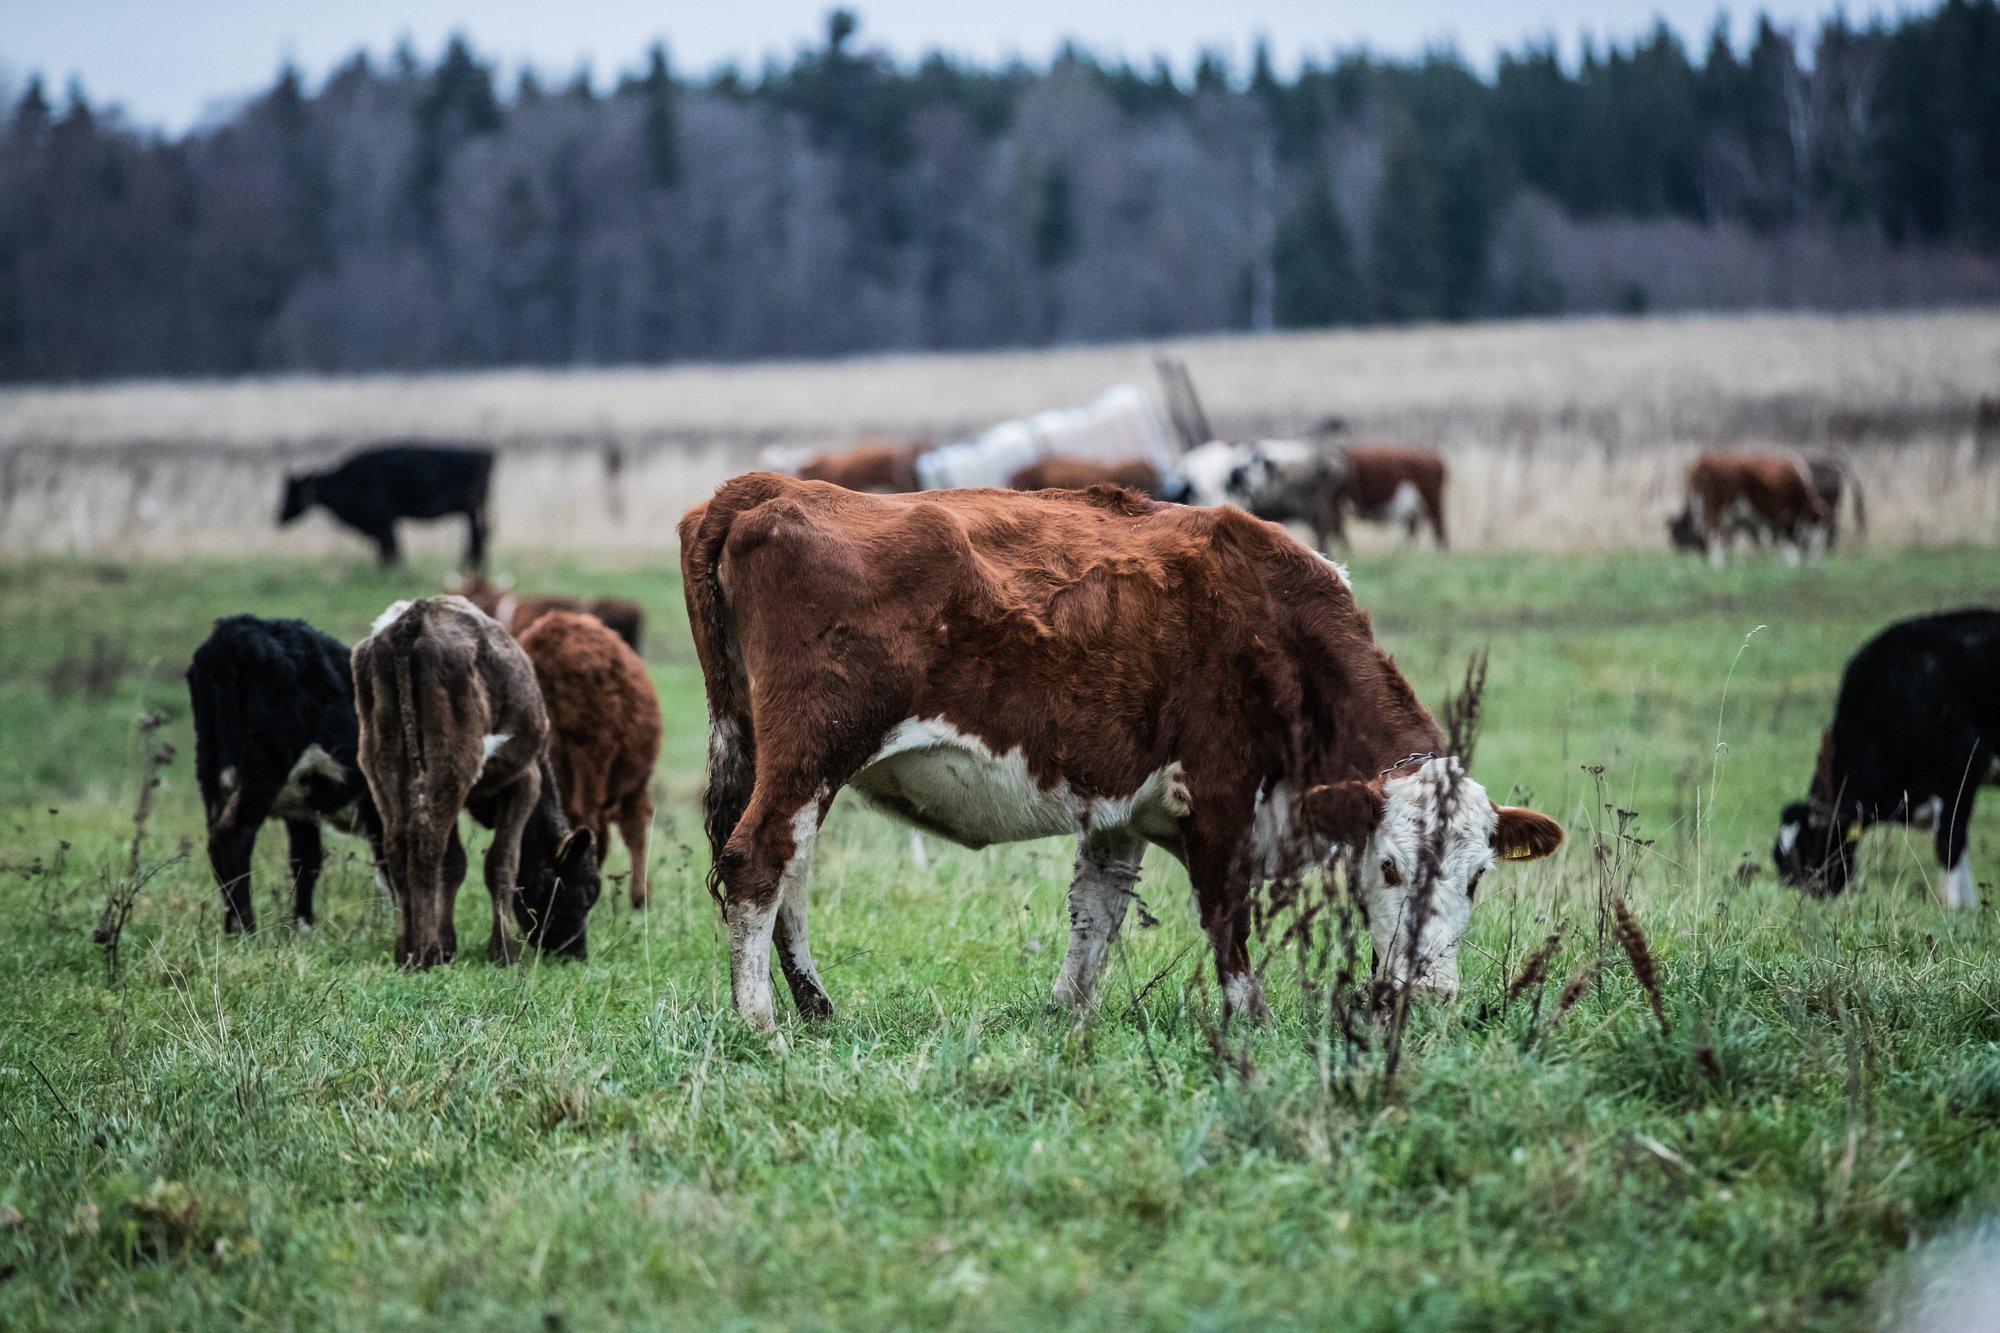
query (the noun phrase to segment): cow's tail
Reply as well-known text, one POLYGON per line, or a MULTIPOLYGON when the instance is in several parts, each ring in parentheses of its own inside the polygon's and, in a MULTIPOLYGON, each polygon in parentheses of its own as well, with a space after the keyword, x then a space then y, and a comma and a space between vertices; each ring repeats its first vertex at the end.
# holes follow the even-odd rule
POLYGON ((754 736, 748 689, 721 582, 720 565, 730 528, 742 505, 731 485, 685 514, 679 528, 684 593, 695 647, 703 673, 710 725, 706 780, 702 801, 704 829, 712 856, 706 884, 711 895, 721 902, 724 849, 748 805, 755 780, 754 736))
POLYGON ((245 750, 239 709, 215 707, 218 695, 237 696, 240 687, 233 661, 208 644, 196 652, 187 674, 196 738, 196 771, 207 827, 214 833, 234 824, 244 777, 242 769, 245 750))
POLYGON ((356 651, 357 702, 373 754, 363 768, 383 826, 385 861, 397 888, 405 938, 422 943, 428 934, 425 916, 432 906, 431 880, 439 871, 457 809, 438 810, 429 742, 434 731, 448 739, 452 704, 445 689, 440 645, 424 629, 424 611, 415 605, 356 651), (379 747, 388 739, 394 753, 383 753, 379 747))

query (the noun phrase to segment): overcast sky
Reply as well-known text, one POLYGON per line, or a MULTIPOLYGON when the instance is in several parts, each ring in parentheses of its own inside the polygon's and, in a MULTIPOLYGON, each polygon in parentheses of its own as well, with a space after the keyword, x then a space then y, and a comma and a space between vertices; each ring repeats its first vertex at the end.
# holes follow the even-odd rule
MULTIPOLYGON (((699 72, 731 58, 751 67, 817 40, 829 0, 749 0, 652 3, 576 0, 0 0, 0 83, 16 85, 38 71, 58 90, 79 77, 93 101, 119 102, 137 122, 183 130, 216 106, 266 86, 283 59, 293 59, 315 81, 358 47, 385 55, 405 36, 428 58, 457 30, 511 72, 526 64, 560 77, 587 60, 601 81, 636 64, 652 40, 665 38, 680 69, 699 72)), ((862 37, 905 57, 936 47, 988 60, 1017 54, 1039 62, 1070 36, 1107 55, 1142 59, 1162 52, 1184 69, 1204 45, 1243 55, 1262 34, 1287 69, 1302 55, 1361 44, 1400 56, 1446 40, 1483 67, 1498 48, 1552 33, 1572 52, 1580 32, 1629 39, 1662 15, 1692 43, 1702 41, 1719 11, 1713 0, 1142 0, 868 0, 852 5, 863 17, 862 37)), ((1837 6, 1820 0, 1768 0, 1760 7, 1782 24, 1810 25, 1837 6)), ((1920 7, 1904 0, 1853 0, 1844 7, 1853 18, 1920 7)), ((1734 23, 1740 39, 1756 9, 1744 9, 1734 23)))

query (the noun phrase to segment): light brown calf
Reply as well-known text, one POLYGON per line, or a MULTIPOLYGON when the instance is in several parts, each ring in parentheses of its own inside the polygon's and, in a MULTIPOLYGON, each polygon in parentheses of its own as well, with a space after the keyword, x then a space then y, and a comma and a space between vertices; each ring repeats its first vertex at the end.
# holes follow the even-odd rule
POLYGON ((352 662, 359 724, 358 760, 382 821, 383 862, 399 912, 395 957, 401 965, 421 968, 448 961, 456 951, 453 906, 467 864, 456 821, 463 810, 495 830, 483 869, 493 908, 489 958, 510 962, 516 954, 505 921, 510 911, 523 921, 532 944, 581 957, 584 919, 598 890, 591 834, 566 828, 547 763, 549 720, 532 667, 521 649, 495 621, 456 595, 391 605, 353 652, 352 662), (526 902, 517 891, 526 870, 526 902))
POLYGON ((562 596, 543 596, 520 594, 508 587, 493 584, 481 575, 473 575, 458 587, 446 590, 465 598, 504 626, 518 640, 540 618, 552 611, 576 612, 594 617, 611 629, 636 652, 640 651, 645 612, 636 602, 618 598, 579 599, 562 596))
POLYGON ((663 734, 658 697, 637 655, 594 617, 556 610, 539 618, 519 640, 532 665, 550 720, 550 757, 570 825, 591 831, 601 857, 608 849, 608 827, 617 825, 631 860, 630 900, 635 909, 647 905, 646 847, 652 808, 650 785, 663 734))

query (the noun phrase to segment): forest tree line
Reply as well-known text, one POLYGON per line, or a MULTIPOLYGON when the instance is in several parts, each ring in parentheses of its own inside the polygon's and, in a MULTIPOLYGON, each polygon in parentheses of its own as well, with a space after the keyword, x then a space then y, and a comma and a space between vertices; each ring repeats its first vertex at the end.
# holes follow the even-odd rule
POLYGON ((985 67, 937 55, 904 65, 866 44, 850 11, 830 14, 824 39, 788 62, 686 77, 659 46, 616 82, 501 75, 467 40, 453 40, 433 63, 406 48, 381 63, 358 54, 311 90, 293 68, 229 114, 176 138, 133 127, 74 86, 58 94, 33 78, 0 108, 0 379, 649 362, 1042 344, 1218 331, 1598 311, 1769 305, 1842 309, 2000 299, 2000 0, 1951 0, 1935 10, 1863 28, 1837 17, 1805 35, 1759 20, 1740 44, 1723 27, 1693 52, 1668 28, 1567 61, 1543 44, 1504 54, 1487 77, 1447 52, 1404 61, 1346 52, 1280 77, 1261 48, 1246 69, 1207 54, 1187 78, 1066 49, 1046 67, 985 67))

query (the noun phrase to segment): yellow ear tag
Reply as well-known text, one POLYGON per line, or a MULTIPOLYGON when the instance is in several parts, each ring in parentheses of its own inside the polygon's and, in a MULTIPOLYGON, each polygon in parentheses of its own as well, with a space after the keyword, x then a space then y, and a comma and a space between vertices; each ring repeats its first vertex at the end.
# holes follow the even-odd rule
POLYGON ((1862 833, 1862 823, 1857 820, 1851 823, 1845 831, 1844 838, 1849 843, 1857 842, 1862 833))

